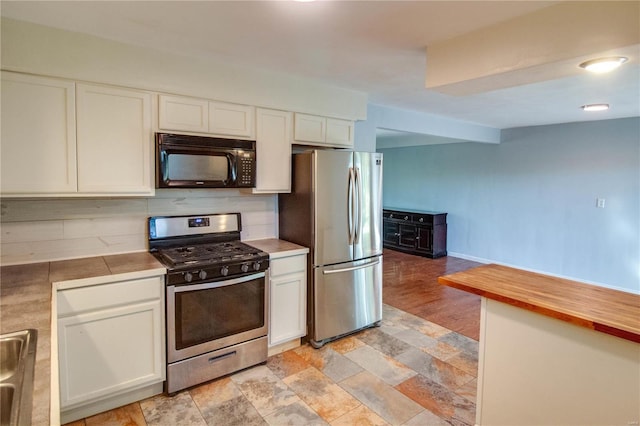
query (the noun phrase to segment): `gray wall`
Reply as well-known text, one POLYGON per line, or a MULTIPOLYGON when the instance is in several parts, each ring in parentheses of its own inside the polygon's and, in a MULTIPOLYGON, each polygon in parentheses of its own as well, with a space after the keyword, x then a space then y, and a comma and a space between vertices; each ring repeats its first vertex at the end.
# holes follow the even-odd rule
POLYGON ((621 119, 503 130, 501 145, 466 143, 387 149, 380 149, 384 154, 384 202, 386 206, 434 210, 448 212, 448 249, 450 254, 486 261, 497 262, 636 292, 640 292, 640 118, 621 119), (606 199, 605 209, 596 208, 596 198, 606 199))

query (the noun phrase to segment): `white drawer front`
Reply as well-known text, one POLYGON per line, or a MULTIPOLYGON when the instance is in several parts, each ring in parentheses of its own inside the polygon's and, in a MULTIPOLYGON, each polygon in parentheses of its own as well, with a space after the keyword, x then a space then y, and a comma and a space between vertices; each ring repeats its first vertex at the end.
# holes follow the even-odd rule
POLYGON ((298 272, 304 271, 306 267, 306 255, 297 255, 295 256, 275 259, 270 261, 270 274, 272 277, 298 272))
POLYGON ((106 284, 94 285, 64 290, 58 292, 58 317, 62 317, 67 315, 100 309, 111 306, 123 305, 148 300, 159 299, 163 298, 164 281, 162 276, 142 279, 122 281, 106 284))

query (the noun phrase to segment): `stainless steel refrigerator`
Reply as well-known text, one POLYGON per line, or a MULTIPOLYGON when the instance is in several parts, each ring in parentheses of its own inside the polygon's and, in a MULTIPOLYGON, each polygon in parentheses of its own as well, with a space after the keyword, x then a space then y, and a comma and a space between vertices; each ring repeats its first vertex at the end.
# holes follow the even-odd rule
POLYGON ((308 274, 308 340, 316 348, 333 339, 360 329, 379 324, 382 317, 382 154, 344 151, 316 150, 294 155, 292 163, 292 193, 279 195, 279 237, 310 248, 308 274))

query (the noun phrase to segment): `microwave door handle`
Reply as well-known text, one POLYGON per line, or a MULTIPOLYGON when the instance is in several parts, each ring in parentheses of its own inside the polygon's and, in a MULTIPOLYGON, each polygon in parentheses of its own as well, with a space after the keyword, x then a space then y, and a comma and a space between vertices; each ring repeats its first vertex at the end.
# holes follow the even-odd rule
POLYGON ((167 151, 164 150, 160 151, 160 158, 161 156, 160 163, 161 167, 162 181, 168 183, 169 181, 169 168, 168 155, 167 151))
POLYGON ((231 154, 227 154, 228 168, 229 166, 230 176, 230 180, 224 184, 232 183, 236 182, 237 178, 236 170, 234 166, 234 156, 231 154))

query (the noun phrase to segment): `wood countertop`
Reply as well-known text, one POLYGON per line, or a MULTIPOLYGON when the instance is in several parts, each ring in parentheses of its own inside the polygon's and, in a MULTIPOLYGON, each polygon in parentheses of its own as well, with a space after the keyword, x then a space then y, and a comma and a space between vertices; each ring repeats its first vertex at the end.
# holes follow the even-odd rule
POLYGON ((640 295, 606 288, 504 266, 494 264, 490 264, 437 278, 439 283, 567 322, 635 342, 640 343, 640 295))

